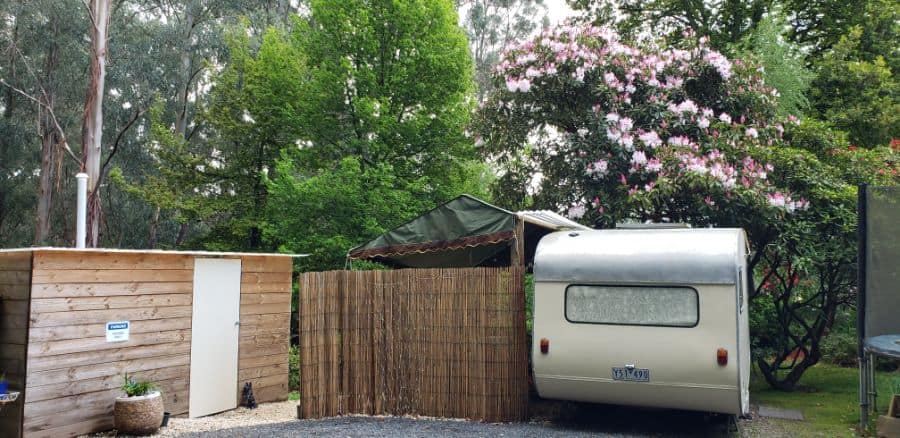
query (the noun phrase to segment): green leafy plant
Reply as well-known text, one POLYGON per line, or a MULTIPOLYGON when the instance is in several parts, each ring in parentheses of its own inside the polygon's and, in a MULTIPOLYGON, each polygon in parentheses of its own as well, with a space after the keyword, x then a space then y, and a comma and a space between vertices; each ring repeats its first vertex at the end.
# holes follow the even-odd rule
POLYGON ((299 346, 295 345, 291 345, 289 352, 289 389, 293 391, 299 389, 300 385, 299 353, 299 346))
POLYGON ((147 381, 137 380, 130 376, 126 373, 124 377, 124 382, 121 388, 126 394, 128 397, 143 396, 148 394, 157 389, 155 384, 147 381))

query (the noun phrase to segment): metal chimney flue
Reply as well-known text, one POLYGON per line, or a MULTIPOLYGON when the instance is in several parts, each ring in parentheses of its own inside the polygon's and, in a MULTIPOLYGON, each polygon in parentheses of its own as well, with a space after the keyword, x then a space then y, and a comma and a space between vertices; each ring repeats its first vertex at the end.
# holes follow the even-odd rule
POLYGON ((76 248, 85 248, 86 240, 86 226, 87 204, 87 196, 88 174, 84 173, 80 173, 76 175, 77 183, 77 216, 76 221, 77 225, 76 234, 76 248))

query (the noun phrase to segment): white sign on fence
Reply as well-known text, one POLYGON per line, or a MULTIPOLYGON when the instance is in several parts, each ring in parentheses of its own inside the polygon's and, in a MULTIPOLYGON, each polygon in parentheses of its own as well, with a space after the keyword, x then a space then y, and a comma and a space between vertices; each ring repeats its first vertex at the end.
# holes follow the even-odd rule
POLYGON ((119 321, 117 322, 110 322, 106 323, 106 342, 123 342, 129 339, 130 321, 119 321))

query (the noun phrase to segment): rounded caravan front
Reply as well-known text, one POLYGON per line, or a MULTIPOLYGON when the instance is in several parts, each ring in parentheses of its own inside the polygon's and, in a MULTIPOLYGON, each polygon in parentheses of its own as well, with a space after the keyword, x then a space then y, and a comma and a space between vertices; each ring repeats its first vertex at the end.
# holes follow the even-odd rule
POLYGON ((750 366, 747 294, 748 276, 746 265, 747 247, 745 233, 739 229, 651 229, 643 230, 600 230, 550 233, 541 240, 537 248, 534 265, 535 290, 532 359, 535 384, 541 398, 691 410, 741 415, 749 414, 749 380, 750 366))

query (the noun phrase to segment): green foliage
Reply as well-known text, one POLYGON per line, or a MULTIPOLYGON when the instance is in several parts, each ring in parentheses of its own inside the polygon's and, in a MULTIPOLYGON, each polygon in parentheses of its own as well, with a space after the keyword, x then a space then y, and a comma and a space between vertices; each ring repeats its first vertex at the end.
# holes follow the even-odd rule
POLYGON ((347 250, 418 214, 431 206, 428 200, 417 197, 416 193, 424 190, 414 181, 399 181, 392 166, 386 163, 373 167, 363 168, 358 158, 348 157, 340 161, 335 169, 324 169, 312 174, 297 172, 295 160, 286 152, 268 186, 271 198, 267 212, 271 225, 265 230, 267 239, 282 242, 279 250, 308 252, 311 256, 297 260, 301 271, 334 269, 344 267, 347 250))
POLYGON ((804 58, 796 46, 786 39, 784 35, 790 28, 779 14, 771 12, 760 21, 752 32, 744 36, 740 43, 735 49, 740 58, 748 56, 757 59, 761 67, 761 74, 765 83, 778 91, 778 114, 782 116, 793 115, 798 116, 804 113, 810 105, 805 94, 814 75, 804 66, 804 58))
POLYGON ((829 121, 835 128, 848 132, 851 143, 861 147, 887 146, 892 139, 900 137, 900 101, 897 96, 900 95, 900 83, 883 57, 879 56, 867 61, 861 52, 862 28, 855 27, 827 52, 816 65, 817 78, 812 83, 810 99, 815 109, 823 119, 829 121))
POLYGON ((301 270, 343 268, 347 250, 464 191, 484 192, 485 182, 491 178, 486 165, 475 162, 471 141, 464 134, 472 106, 472 61, 451 1, 427 0, 400 3, 383 0, 358 0, 342 2, 311 1, 311 22, 298 24, 291 40, 308 59, 309 81, 296 107, 300 123, 297 144, 285 150, 269 176, 266 238, 281 250, 312 254, 299 262, 301 270))
POLYGON ((761 21, 774 2, 770 0, 729 1, 725 0, 699 1, 664 0, 567 0, 574 9, 587 12, 589 20, 596 24, 611 24, 615 21, 619 31, 624 35, 634 37, 646 32, 659 37, 665 37, 670 41, 680 41, 685 35, 686 31, 691 30, 700 36, 708 36, 714 48, 722 49, 731 44, 737 43, 761 21))
POLYGON ((147 395, 157 389, 156 385, 148 381, 137 380, 132 377, 130 379, 127 372, 124 377, 124 384, 119 388, 129 397, 142 396, 147 395))
POLYGON ((290 391, 297 391, 300 387, 300 364, 299 359, 300 349, 298 345, 291 345, 289 351, 289 387, 288 385, 290 391))

